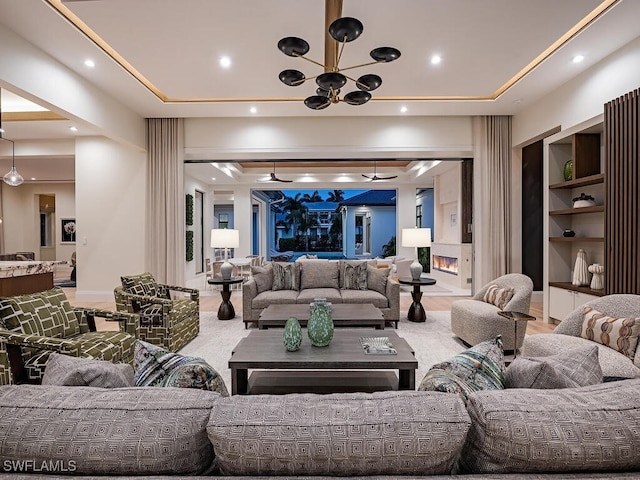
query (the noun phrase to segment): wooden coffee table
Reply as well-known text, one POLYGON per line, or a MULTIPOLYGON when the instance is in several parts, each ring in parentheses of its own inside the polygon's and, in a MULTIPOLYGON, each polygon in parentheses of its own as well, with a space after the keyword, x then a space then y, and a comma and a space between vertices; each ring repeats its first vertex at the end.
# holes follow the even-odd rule
MULTIPOLYGON (((385 323, 384 317, 380 309, 371 304, 332 304, 332 316, 335 327, 372 327, 376 329, 384 329, 385 323)), ((288 318, 293 317, 297 318, 301 326, 306 326, 310 315, 310 308, 309 304, 273 304, 264 309, 260 314, 258 324, 258 329, 266 329, 270 327, 284 327, 288 318)))
POLYGON ((346 392, 369 392, 387 390, 415 390, 415 374, 418 364, 411 346, 393 330, 355 329, 340 329, 335 331, 333 339, 328 347, 313 347, 305 334, 300 350, 289 353, 284 346, 282 330, 254 330, 237 344, 229 361, 231 372, 232 395, 239 394, 329 393, 346 392), (388 337, 398 354, 365 354, 360 341, 360 337, 388 337), (388 370, 398 370, 398 376, 394 372, 388 370))

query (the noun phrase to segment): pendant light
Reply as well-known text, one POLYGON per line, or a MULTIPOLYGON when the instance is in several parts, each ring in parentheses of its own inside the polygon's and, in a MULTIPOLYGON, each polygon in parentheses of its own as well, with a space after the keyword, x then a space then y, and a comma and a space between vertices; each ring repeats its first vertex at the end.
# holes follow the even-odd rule
POLYGON ((12 167, 10 171, 6 173, 3 177, 3 181, 7 184, 11 186, 19 186, 24 182, 24 178, 20 175, 16 169, 15 164, 15 142, 12 140, 3 137, 4 131, 2 127, 2 119, 1 96, 1 88, 0 91, 0 140, 11 142, 12 146, 12 167))

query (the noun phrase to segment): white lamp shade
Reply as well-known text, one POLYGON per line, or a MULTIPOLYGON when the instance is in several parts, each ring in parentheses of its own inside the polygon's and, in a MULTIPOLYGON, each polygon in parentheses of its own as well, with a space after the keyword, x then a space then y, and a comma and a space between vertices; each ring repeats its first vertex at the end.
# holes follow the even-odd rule
POLYGON ((403 228, 402 230, 401 245, 404 247, 426 247, 431 246, 431 228, 403 228))
POLYGON ((234 229, 211 229, 211 248, 239 248, 239 231, 234 229))

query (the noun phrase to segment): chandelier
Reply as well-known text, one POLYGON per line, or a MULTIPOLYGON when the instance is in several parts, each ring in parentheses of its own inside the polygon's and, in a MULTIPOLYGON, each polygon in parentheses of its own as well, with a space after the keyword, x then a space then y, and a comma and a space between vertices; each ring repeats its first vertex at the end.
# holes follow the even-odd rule
POLYGON ((304 101, 305 105, 314 110, 322 110, 330 105, 343 101, 351 105, 362 105, 368 102, 371 98, 370 92, 381 86, 382 80, 380 76, 373 74, 365 74, 356 79, 343 74, 344 71, 380 63, 389 63, 399 58, 401 53, 398 49, 391 47, 379 47, 372 50, 369 54, 374 61, 340 69, 339 64, 345 44, 356 39, 362 34, 364 27, 360 21, 351 17, 341 17, 332 22, 328 30, 331 37, 340 45, 338 53, 333 65, 325 65, 305 57, 310 48, 306 41, 297 37, 285 37, 278 42, 278 49, 288 56, 301 58, 309 62, 324 68, 325 72, 314 77, 307 78, 301 71, 292 69, 283 70, 278 77, 287 86, 298 86, 309 80, 315 79, 317 86, 316 95, 309 96, 304 101), (343 98, 339 98, 340 90, 346 85, 348 80, 352 81, 358 89, 345 94, 343 98))
POLYGON ((21 185, 24 181, 23 177, 17 172, 15 165, 15 141, 3 137, 4 130, 2 127, 2 116, 1 93, 1 88, 0 91, 0 139, 12 143, 12 166, 9 172, 6 173, 3 177, 3 181, 8 185, 13 186, 17 186, 21 185))

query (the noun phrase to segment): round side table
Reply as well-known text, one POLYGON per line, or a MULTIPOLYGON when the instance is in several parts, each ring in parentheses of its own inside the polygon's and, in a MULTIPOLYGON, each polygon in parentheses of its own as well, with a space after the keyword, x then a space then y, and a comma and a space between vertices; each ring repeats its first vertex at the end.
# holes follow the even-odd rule
POLYGON ((413 301, 408 311, 407 317, 409 321, 416 322, 426 322, 426 314, 421 302, 422 294, 421 287, 436 284, 436 280, 431 278, 421 278, 417 280, 407 277, 402 277, 398 279, 399 284, 413 285, 412 296, 413 301))
POLYGON ((243 283, 244 279, 243 277, 232 277, 229 279, 224 279, 219 277, 208 278, 207 282, 212 285, 222 285, 221 298, 222 296, 222 302, 219 307, 217 316, 219 320, 227 320, 235 318, 235 310, 233 305, 230 300, 231 294, 230 286, 233 284, 243 283))

